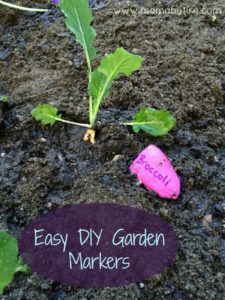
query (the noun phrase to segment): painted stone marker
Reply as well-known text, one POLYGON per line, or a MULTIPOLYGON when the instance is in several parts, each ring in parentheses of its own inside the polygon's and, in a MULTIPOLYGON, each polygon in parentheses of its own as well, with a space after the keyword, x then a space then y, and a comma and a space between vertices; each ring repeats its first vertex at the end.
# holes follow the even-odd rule
POLYGON ((160 197, 164 198, 173 199, 178 199, 180 192, 180 180, 175 171, 170 161, 162 151, 154 145, 150 145, 142 151, 134 161, 130 167, 131 174, 136 174, 138 179, 148 190, 152 190, 156 192, 160 197))
POLYGON ((19 239, 19 252, 24 262, 33 270, 52 280, 78 287, 92 288, 113 287, 138 282, 149 278, 162 271, 172 263, 176 256, 178 248, 177 238, 171 226, 159 217, 142 210, 122 205, 98 203, 94 204, 83 204, 67 206, 52 211, 39 217, 26 226, 19 239))

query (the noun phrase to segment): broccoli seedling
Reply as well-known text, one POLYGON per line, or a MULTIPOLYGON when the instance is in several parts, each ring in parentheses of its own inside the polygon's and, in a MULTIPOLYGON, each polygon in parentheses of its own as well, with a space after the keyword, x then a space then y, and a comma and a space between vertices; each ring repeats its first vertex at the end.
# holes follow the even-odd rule
MULTIPOLYGON (((96 35, 96 31, 91 25, 93 18, 91 10, 89 7, 88 0, 60 0, 58 4, 66 19, 65 20, 68 29, 74 33, 77 41, 82 47, 84 51, 87 63, 89 106, 89 125, 85 124, 74 123, 76 125, 84 126, 89 128, 84 138, 85 141, 89 140, 94 143, 94 128, 97 116, 100 106, 103 101, 109 94, 114 80, 118 79, 122 76, 130 76, 141 67, 144 58, 138 55, 135 55, 122 48, 118 48, 112 53, 105 55, 100 64, 96 70, 92 70, 92 62, 96 55, 96 50, 93 45, 96 35)), ((167 112, 162 110, 158 111, 151 108, 144 109, 141 109, 135 117, 133 122, 129 122, 123 123, 123 125, 132 126, 134 131, 137 132, 141 129, 155 136, 163 135, 173 128, 176 122, 174 118, 167 112)), ((44 124, 48 124, 45 122, 46 116, 41 116, 44 103, 42 106, 36 107, 32 112, 33 117, 44 124)), ((50 124, 52 125, 54 122, 59 121, 73 124, 72 123, 74 122, 66 121, 55 116, 54 115, 54 107, 52 108, 53 114, 50 124)))

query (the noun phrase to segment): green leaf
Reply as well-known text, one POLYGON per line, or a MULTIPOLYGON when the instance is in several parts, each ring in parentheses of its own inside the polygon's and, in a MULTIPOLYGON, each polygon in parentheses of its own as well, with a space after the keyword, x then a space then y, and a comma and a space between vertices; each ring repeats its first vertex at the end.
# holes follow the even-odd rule
POLYGON ((132 54, 126 51, 125 49, 121 48, 117 48, 115 52, 104 57, 98 68, 98 71, 106 75, 107 79, 111 81, 115 79, 120 77, 122 75, 130 76, 133 72, 139 69, 144 59, 141 56, 132 54))
POLYGON ((92 79, 90 84, 89 85, 89 96, 93 97, 93 98, 97 99, 98 95, 102 93, 103 92, 103 97, 108 96, 110 87, 106 88, 108 89, 103 91, 104 86, 106 83, 107 79, 106 75, 102 73, 97 70, 92 73, 92 79))
POLYGON ((57 108, 56 108, 49 104, 40 104, 35 108, 33 109, 31 113, 33 117, 34 117, 36 121, 40 121, 43 125, 48 125, 48 124, 52 125, 57 121, 61 121, 61 116, 58 112, 57 108))
POLYGON ((109 93, 110 88, 114 79, 116 79, 123 75, 129 76, 135 71, 139 69, 144 59, 140 56, 132 54, 128 52, 123 48, 119 48, 113 53, 109 54, 104 57, 100 65, 96 71, 92 73, 92 79, 89 85, 89 96, 94 98, 93 101, 93 107, 94 113, 93 122, 94 122, 100 105, 104 97, 106 97, 109 93))
POLYGON ((12 281, 15 273, 18 272, 28 272, 29 268, 23 264, 23 263, 20 257, 18 257, 18 244, 16 238, 10 235, 6 232, 2 231, 1 233, 0 231, 0 295, 2 294, 5 287, 9 285, 12 281))
POLYGON ((8 103, 9 101, 9 96, 3 95, 1 95, 0 98, 0 102, 8 103))
POLYGON ((156 137, 159 136, 165 135, 174 127, 176 123, 176 119, 168 112, 163 110, 158 110, 151 108, 142 108, 135 116, 132 123, 125 123, 125 125, 132 125, 133 127, 134 132, 138 133, 141 129, 142 130, 156 137))
POLYGON ((96 54, 96 51, 93 45, 94 40, 96 36, 96 33, 93 27, 90 26, 93 19, 91 11, 89 7, 88 0, 60 0, 60 8, 66 17, 66 24, 70 31, 72 31, 76 36, 76 41, 81 44, 84 50, 88 63, 89 64, 96 54))

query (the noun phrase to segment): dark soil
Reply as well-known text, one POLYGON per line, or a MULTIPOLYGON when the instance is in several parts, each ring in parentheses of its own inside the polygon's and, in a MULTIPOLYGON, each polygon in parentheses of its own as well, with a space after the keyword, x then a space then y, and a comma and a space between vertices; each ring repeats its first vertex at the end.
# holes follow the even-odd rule
MULTIPOLYGON (((178 236, 180 249, 175 263, 161 274, 144 282, 118 288, 86 289, 67 287, 43 278, 37 274, 17 274, 12 284, 6 289, 2 299, 9 300, 30 299, 34 300, 111 299, 210 299, 223 300, 225 293, 225 159, 225 13, 216 15, 216 20, 210 15, 153 15, 125 14, 117 15, 116 10, 121 7, 139 10, 138 3, 151 7, 163 8, 170 7, 224 7, 224 0, 187 1, 165 0, 160 1, 110 1, 105 6, 101 2, 94 8, 94 25, 98 34, 96 45, 98 52, 95 66, 104 54, 120 46, 145 57, 143 68, 129 78, 123 78, 114 84, 111 95, 102 106, 98 118, 98 132, 95 146, 83 142, 84 129, 60 124, 45 128, 32 119, 30 112, 38 103, 48 102, 57 106, 65 118, 79 122, 88 122, 87 79, 85 59, 82 51, 64 25, 64 20, 60 12, 49 2, 49 12, 43 14, 23 13, 0 6, 0 94, 10 95, 10 104, 0 105, 0 226, 18 237, 25 225, 44 212, 69 204, 92 202, 102 202, 124 204, 140 208, 160 216, 172 225, 178 236), (136 183, 136 178, 129 173, 129 166, 140 150, 152 143, 160 147, 171 159, 182 182, 182 192, 179 200, 163 200, 136 183), (117 125, 119 121, 130 120, 138 109, 145 106, 168 109, 177 119, 177 127, 166 137, 154 138, 144 134, 134 134, 130 128, 117 125), (121 155, 119 160, 112 160, 116 155, 121 155), (213 218, 210 223, 203 220, 207 219, 213 218)), ((45 1, 36 1, 35 6, 46 7, 45 1)), ((35 4, 28 1, 22 1, 24 5, 35 4)), ((91 1, 94 6, 97 1, 91 1)))

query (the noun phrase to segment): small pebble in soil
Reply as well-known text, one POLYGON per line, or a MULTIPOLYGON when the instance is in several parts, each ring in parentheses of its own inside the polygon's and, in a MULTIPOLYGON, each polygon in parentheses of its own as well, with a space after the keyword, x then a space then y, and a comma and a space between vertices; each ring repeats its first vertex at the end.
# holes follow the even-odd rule
POLYGON ((138 181, 135 182, 136 187, 137 186, 139 186, 143 183, 142 182, 138 180, 138 181))
POLYGON ((47 140, 45 138, 41 138, 38 140, 42 143, 46 143, 47 140))
POLYGON ((59 291, 57 292, 53 295, 52 300, 64 300, 66 296, 66 293, 63 291, 59 291))
POLYGON ((136 48, 135 48, 131 51, 135 54, 141 53, 140 52, 140 50, 136 48))
POLYGON ((52 203, 51 202, 47 203, 48 210, 49 209, 53 208, 52 207, 52 203))
POLYGON ((168 209, 164 208, 160 208, 160 212, 159 210, 161 216, 163 217, 167 217, 168 215, 168 209))
POLYGON ((209 228, 210 226, 211 221, 212 223, 212 216, 210 213, 209 215, 205 215, 202 220, 202 223, 205 228, 209 228))
POLYGON ((140 288, 143 289, 144 288, 144 284, 143 283, 139 283, 140 288))
POLYGON ((74 59, 74 64, 76 68, 80 68, 81 66, 81 60, 79 59, 74 59))
POLYGON ((102 178, 102 183, 105 185, 110 185, 111 181, 109 176, 108 175, 104 175, 102 178))
POLYGON ((131 21, 129 22, 124 26, 128 29, 135 29, 138 25, 139 24, 135 21, 131 21))
POLYGON ((57 204, 57 205, 61 204, 63 199, 59 198, 61 197, 55 196, 51 196, 50 198, 50 202, 53 204, 57 204))
POLYGON ((117 161, 122 159, 125 157, 122 155, 115 155, 112 160, 113 161, 117 161))

